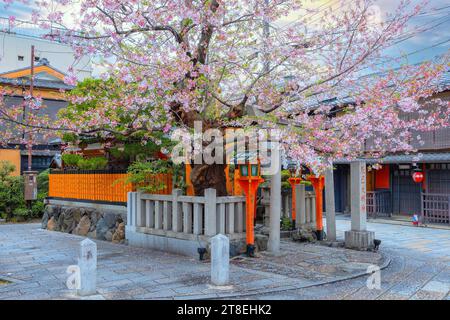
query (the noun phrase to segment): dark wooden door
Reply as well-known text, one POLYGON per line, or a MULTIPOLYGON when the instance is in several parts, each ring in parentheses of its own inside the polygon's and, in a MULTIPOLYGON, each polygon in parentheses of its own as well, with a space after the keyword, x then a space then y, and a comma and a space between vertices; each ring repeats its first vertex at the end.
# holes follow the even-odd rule
POLYGON ((421 213, 421 184, 415 183, 412 178, 413 170, 402 170, 395 168, 393 172, 392 186, 393 208, 393 213, 395 214, 412 215, 421 213))

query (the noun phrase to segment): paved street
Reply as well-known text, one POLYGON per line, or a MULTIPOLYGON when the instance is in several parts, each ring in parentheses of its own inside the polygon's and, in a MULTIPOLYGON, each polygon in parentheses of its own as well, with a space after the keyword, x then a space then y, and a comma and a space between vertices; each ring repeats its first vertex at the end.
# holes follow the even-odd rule
MULTIPOLYGON (((231 262, 231 286, 227 288, 214 288, 209 283, 209 264, 181 256, 106 242, 98 241, 98 295, 93 298, 106 299, 195 299, 199 298, 274 299, 449 299, 450 283, 450 230, 429 229, 374 223, 368 223, 369 229, 376 231, 376 237, 382 240, 381 255, 316 245, 282 242, 283 255, 279 258, 265 254, 259 259, 236 258, 231 262), (369 290, 366 285, 367 275, 362 275, 370 263, 382 264, 390 260, 390 265, 381 272, 381 290, 369 290)), ((0 284, 0 299, 75 299, 74 293, 65 287, 67 265, 77 264, 78 244, 82 237, 63 233, 40 230, 38 224, 21 224, 17 225, 0 225, 0 279, 13 281, 9 284, 0 284)), ((350 226, 348 219, 338 218, 339 238, 350 226)))
MULTIPOLYGON (((367 277, 362 277, 332 284, 303 289, 286 291, 281 293, 247 297, 253 299, 382 299, 450 299, 450 230, 411 227, 399 225, 375 223, 368 223, 368 229, 376 232, 376 238, 383 240, 380 250, 391 258, 391 264, 381 272, 381 290, 369 290, 366 285, 367 277)), ((337 218, 338 237, 342 239, 345 230, 350 229, 350 222, 348 218, 337 218)))
MULTIPOLYGON (((398 254, 405 255, 411 255, 416 258, 430 258, 450 262, 450 230, 446 229, 438 229, 419 227, 399 225, 393 224, 368 222, 368 229, 375 232, 376 238, 382 240, 381 248, 385 248, 391 250, 395 250, 398 254)), ((338 237, 343 239, 344 235, 344 231, 350 229, 350 220, 346 217, 338 217, 337 223, 338 237)))
MULTIPOLYGON (((202 262, 182 256, 101 241, 96 241, 98 248, 98 294, 96 298, 105 299, 176 299, 221 298, 264 293, 311 286, 353 277, 366 272, 368 265, 382 263, 382 256, 375 253, 351 251, 340 248, 332 248, 308 244, 283 243, 284 256, 278 257, 269 257, 257 259, 240 258, 232 260, 230 276, 230 287, 218 288, 210 285, 210 262, 202 262)), ((15 224, 11 225, 0 225, 0 279, 9 280, 13 283, 0 285, 0 299, 72 299, 77 297, 65 285, 68 275, 65 271, 69 265, 77 264, 79 244, 83 237, 65 233, 55 232, 40 229, 40 224, 15 224)))

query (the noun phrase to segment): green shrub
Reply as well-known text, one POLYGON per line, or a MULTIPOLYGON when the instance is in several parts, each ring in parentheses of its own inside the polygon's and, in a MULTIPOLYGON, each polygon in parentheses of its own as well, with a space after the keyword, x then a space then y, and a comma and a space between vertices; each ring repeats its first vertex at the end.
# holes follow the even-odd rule
POLYGON ((63 154, 62 156, 62 160, 65 166, 69 166, 74 167, 78 166, 78 162, 84 158, 80 155, 76 154, 63 154))
POLYGON ((25 203, 23 191, 24 189, 23 177, 7 177, 6 179, 0 182, 0 213, 7 217, 7 218, 11 217, 15 209, 19 207, 25 207, 25 203))
POLYGON ((38 192, 45 192, 46 194, 48 193, 49 183, 49 175, 50 169, 48 169, 38 174, 37 178, 38 192))
POLYGON ((31 216, 31 211, 28 209, 24 207, 18 207, 20 208, 16 208, 13 212, 13 215, 17 217, 20 217, 27 218, 31 216))
POLYGON ((291 221, 288 217, 283 217, 281 220, 281 229, 284 230, 291 230, 293 226, 292 222, 291 221))
POLYGON ((70 167, 74 167, 83 170, 103 170, 107 168, 108 162, 107 158, 101 157, 96 157, 84 159, 81 155, 75 154, 65 154, 61 156, 65 166, 70 167))
POLYGON ((0 162, 0 180, 3 181, 4 181, 9 178, 11 174, 15 171, 16 168, 15 165, 8 161, 3 160, 1 161, 0 162))
POLYGON ((44 200, 48 193, 48 170, 40 173, 37 178, 38 186, 38 193, 37 200, 32 202, 31 209, 26 209, 26 202, 24 199, 24 186, 23 177, 19 176, 19 177, 10 176, 10 173, 13 172, 15 168, 8 164, 0 163, 0 216, 9 220, 23 221, 27 219, 40 217, 43 213, 44 209, 44 200), (8 175, 2 174, 8 172, 8 175))
POLYGON ((78 168, 82 170, 102 170, 106 169, 108 164, 108 160, 106 158, 100 157, 93 157, 95 158, 81 159, 79 160, 77 164, 78 168))
POLYGON ((124 180, 127 183, 131 183, 137 185, 139 190, 142 191, 152 193, 163 189, 167 186, 162 182, 155 182, 148 185, 148 177, 155 174, 162 173, 173 173, 173 168, 172 163, 165 160, 157 160, 153 161, 137 161, 131 164, 128 168, 127 172, 130 176, 124 180))
POLYGON ((38 194, 38 198, 37 200, 33 202, 31 209, 30 214, 32 218, 39 218, 43 215, 45 207, 44 200, 47 195, 47 193, 40 193, 38 194))

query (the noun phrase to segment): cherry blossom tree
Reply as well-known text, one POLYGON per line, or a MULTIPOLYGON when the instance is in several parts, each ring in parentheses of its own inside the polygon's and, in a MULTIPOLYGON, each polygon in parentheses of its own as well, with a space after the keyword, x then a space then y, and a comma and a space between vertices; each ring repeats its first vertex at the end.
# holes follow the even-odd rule
MULTIPOLYGON (((448 102, 426 100, 438 90, 437 81, 446 68, 447 58, 415 66, 405 66, 395 70, 384 70, 385 62, 394 59, 385 55, 385 50, 412 32, 407 22, 426 8, 427 4, 401 0, 396 10, 379 19, 372 0, 343 1, 337 9, 305 9, 301 0, 95 0, 42 0, 32 19, 43 28, 57 25, 46 37, 69 43, 75 50, 77 58, 87 55, 102 57, 103 79, 114 79, 122 94, 98 98, 94 96, 72 97, 71 103, 84 103, 90 99, 97 99, 96 107, 80 114, 74 113, 55 122, 32 118, 25 123, 19 119, 19 113, 0 108, 0 121, 38 130, 59 130, 105 137, 114 134, 152 139, 152 132, 182 128, 193 129, 195 121, 201 121, 203 129, 235 127, 256 128, 277 128, 281 130, 283 148, 288 156, 319 173, 335 159, 357 157, 363 155, 365 142, 371 138, 378 156, 386 152, 413 151, 411 143, 417 130, 430 130, 448 124, 448 102), (375 76, 361 76, 369 72, 378 72, 375 76), (126 126, 121 120, 125 113, 127 117, 126 126)), ((197 194, 201 194, 205 188, 214 187, 220 196, 225 193, 224 165, 193 165, 192 180, 197 194)), ((76 81, 75 73, 70 73, 65 81, 73 85, 76 81)))

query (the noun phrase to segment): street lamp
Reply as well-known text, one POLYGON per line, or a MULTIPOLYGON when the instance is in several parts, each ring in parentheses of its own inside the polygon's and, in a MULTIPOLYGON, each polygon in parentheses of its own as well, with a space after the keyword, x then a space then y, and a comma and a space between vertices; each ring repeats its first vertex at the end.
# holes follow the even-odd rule
POLYGON ((256 192, 259 185, 265 180, 260 177, 260 164, 259 159, 256 164, 249 161, 243 164, 239 164, 239 171, 240 173, 239 182, 246 196, 246 236, 247 250, 246 254, 250 257, 254 257, 254 252, 255 248, 254 243, 254 214, 256 206, 256 192))

